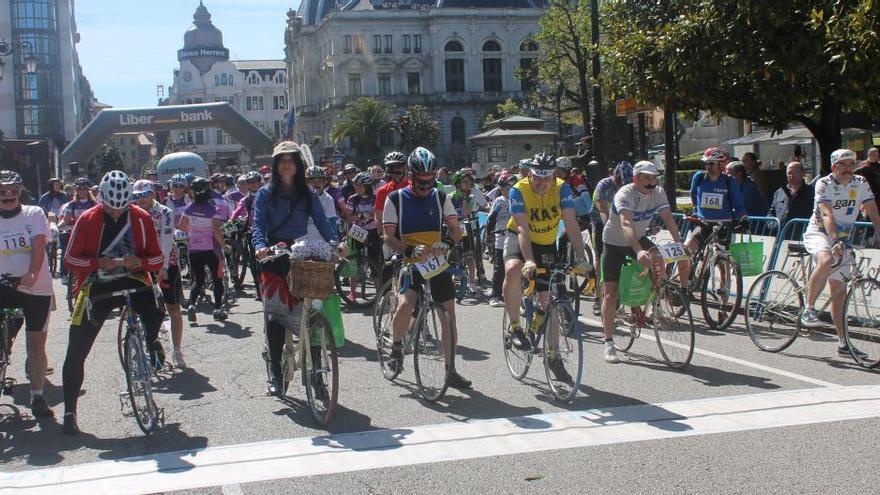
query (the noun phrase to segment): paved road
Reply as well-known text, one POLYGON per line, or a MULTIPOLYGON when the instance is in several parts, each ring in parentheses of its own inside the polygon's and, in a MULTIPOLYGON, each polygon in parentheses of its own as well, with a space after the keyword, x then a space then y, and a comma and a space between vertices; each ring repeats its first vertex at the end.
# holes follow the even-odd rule
MULTIPOLYGON (((225 493, 283 493, 317 491, 333 493, 476 493, 499 492, 522 493, 850 493, 878 485, 880 478, 872 452, 880 439, 880 381, 877 374, 836 356, 833 341, 823 334, 797 341, 788 351, 777 355, 758 352, 739 325, 728 332, 699 331, 693 363, 683 372, 672 371, 662 363, 654 341, 641 338, 621 365, 603 363, 596 320, 581 318, 587 332, 585 384, 572 404, 558 404, 548 395, 540 366, 521 384, 508 376, 500 346, 501 311, 472 300, 459 307, 460 371, 474 382, 473 391, 450 391, 439 404, 426 404, 415 395, 411 359, 397 384, 382 379, 376 361, 369 316, 358 312, 344 315, 348 341, 342 350, 339 407, 329 431, 317 429, 302 399, 284 403, 265 396, 260 305, 244 298, 224 325, 212 322, 205 307, 198 326, 186 329, 185 351, 190 368, 162 376, 157 383, 158 399, 166 414, 166 427, 156 435, 143 438, 132 419, 121 417, 118 395, 125 388, 115 351, 115 321, 107 324, 88 359, 79 420, 81 436, 62 436, 58 422, 33 420, 25 406, 26 386, 17 386, 13 397, 0 397, 0 493, 28 493, 10 487, 50 487, 59 493, 225 493)), ((60 375, 67 338, 68 313, 62 308, 52 314, 48 354, 56 371, 45 391, 58 416, 63 412, 60 375)), ((23 376, 21 358, 13 365, 12 376, 23 376)), ((15 344, 17 357, 24 351, 22 342, 15 344)), ((294 397, 304 398, 304 391, 296 387, 294 397)))

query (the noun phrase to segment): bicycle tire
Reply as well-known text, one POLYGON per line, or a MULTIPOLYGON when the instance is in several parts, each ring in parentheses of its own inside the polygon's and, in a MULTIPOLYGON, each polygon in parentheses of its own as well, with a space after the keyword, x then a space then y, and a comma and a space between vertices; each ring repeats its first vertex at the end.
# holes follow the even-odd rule
POLYGON ((632 346, 640 334, 644 323, 633 314, 635 308, 627 307, 622 305, 618 307, 613 335, 614 339, 614 346, 619 350, 626 353, 632 346))
POLYGON ((362 309, 372 306, 376 300, 380 289, 377 284, 381 277, 381 270, 373 261, 365 259, 358 259, 358 270, 356 276, 350 279, 341 276, 341 271, 343 266, 343 262, 338 263, 334 270, 334 283, 336 292, 347 307, 354 309, 362 309), (346 292, 344 284, 345 280, 355 280, 357 284, 354 292, 355 296, 354 300, 349 298, 351 291, 346 292), (369 288, 373 289, 371 294, 369 288))
POLYGON ((867 368, 877 368, 880 364, 880 309, 880 281, 872 278, 859 278, 851 287, 846 297, 844 308, 844 334, 847 345, 854 360, 861 366, 867 368))
POLYGON ((707 267, 702 279, 701 290, 701 305, 704 318, 710 328, 721 331, 727 329, 734 321, 741 306, 743 292, 742 287, 743 283, 740 269, 735 260, 728 258, 716 257, 712 267, 707 267), (719 292, 727 292, 729 302, 731 294, 729 289, 724 287, 717 288, 713 276, 716 267, 722 267, 721 269, 726 271, 725 267, 729 269, 728 276, 735 284, 733 297, 734 305, 726 305, 722 308, 715 309, 721 306, 724 298, 719 292), (713 317, 712 311, 716 312, 717 318, 713 317), (730 277, 730 271, 734 276, 730 277))
POLYGON ((689 364, 693 356, 695 341, 695 332, 691 310, 683 290, 676 286, 667 284, 665 288, 661 290, 659 295, 655 295, 652 302, 653 311, 652 320, 656 341, 662 357, 668 366, 674 369, 682 369, 689 364), (680 311, 683 306, 684 312, 680 311))
POLYGON ((373 310, 371 315, 373 328, 376 335, 378 338, 380 318, 379 317, 382 309, 382 305, 386 302, 384 296, 391 290, 392 282, 390 279, 384 283, 380 289, 377 298, 373 305, 373 310))
POLYGON ((581 382, 583 370, 583 338, 577 325, 575 316, 571 307, 564 303, 551 303, 545 325, 545 331, 543 339, 543 358, 545 374, 548 386, 556 399, 562 402, 569 402, 576 396, 581 382), (560 359, 566 372, 570 375, 572 380, 571 384, 556 380, 552 372, 550 362, 554 354, 560 359), (551 332, 554 331, 558 332, 558 344, 556 348, 551 347, 551 332), (574 367, 574 374, 570 368, 574 367))
POLYGON ((327 426, 332 420, 338 400, 339 382, 338 357, 334 337, 329 323, 323 315, 315 311, 310 311, 308 322, 308 331, 310 339, 310 345, 303 347, 303 354, 309 352, 310 356, 301 355, 303 366, 303 383, 306 390, 307 399, 313 418, 322 426, 327 426), (320 358, 320 366, 316 366, 315 358, 320 358))
MULTIPOLYGON (((157 430, 159 422, 159 412, 152 395, 151 371, 148 357, 145 352, 143 343, 136 331, 126 333, 124 351, 124 360, 126 364, 123 368, 125 375, 129 399, 136 422, 138 426, 144 434, 148 435, 153 433, 157 430)), ((136 317, 135 325, 139 325, 139 332, 143 332, 143 327, 139 317, 136 317)))
POLYGON ((770 271, 761 275, 754 281, 747 294, 744 311, 746 328, 753 343, 761 350, 768 352, 779 352, 789 347, 797 338, 801 330, 800 315, 805 307, 803 291, 790 275, 781 271, 770 271))
POLYGON ((0 395, 4 395, 7 392, 6 387, 7 385, 6 380, 7 370, 10 363, 9 334, 9 322, 4 318, 0 323, 0 395))
POLYGON ((376 338, 378 360, 383 377, 387 380, 392 381, 396 379, 399 375, 401 370, 392 370, 389 365, 391 352, 393 343, 393 335, 392 322, 397 303, 397 295, 389 290, 380 299, 381 303, 379 306, 380 312, 375 319, 374 327, 376 338))
POLYGON ((530 368, 534 353, 530 350, 523 351, 514 347, 510 339, 510 323, 506 309, 503 311, 502 328, 502 344, 506 364, 511 375, 516 381, 522 381, 530 368))
POLYGON ((117 329, 117 349, 121 367, 125 370, 126 369, 125 348, 125 341, 126 333, 125 329, 127 318, 127 308, 123 307, 121 312, 117 329))
POLYGON ((419 319, 412 324, 417 325, 413 343, 413 356, 416 381, 421 397, 430 402, 436 402, 444 396, 448 386, 449 371, 446 361, 446 351, 455 352, 450 343, 444 341, 439 322, 444 319, 451 325, 447 313, 443 307, 437 303, 432 303, 429 309, 425 314, 419 313, 419 319))

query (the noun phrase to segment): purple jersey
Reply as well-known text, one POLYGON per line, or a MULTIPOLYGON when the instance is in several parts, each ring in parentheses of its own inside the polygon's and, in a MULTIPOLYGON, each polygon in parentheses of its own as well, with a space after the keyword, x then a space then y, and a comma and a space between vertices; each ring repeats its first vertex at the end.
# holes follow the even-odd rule
POLYGON ((207 204, 191 203, 184 210, 184 214, 188 220, 190 238, 189 239, 189 252, 217 251, 219 248, 214 237, 214 229, 213 222, 215 219, 222 220, 217 211, 215 204, 212 202, 207 204))

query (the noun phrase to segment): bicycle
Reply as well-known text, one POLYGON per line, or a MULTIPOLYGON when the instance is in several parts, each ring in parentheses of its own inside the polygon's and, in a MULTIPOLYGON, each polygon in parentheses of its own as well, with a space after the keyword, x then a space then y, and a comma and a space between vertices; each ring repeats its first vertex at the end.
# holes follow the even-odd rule
POLYGON ((399 288, 399 280, 400 270, 403 264, 404 258, 400 253, 394 253, 390 259, 384 263, 391 268, 391 278, 383 284, 378 293, 379 295, 373 303, 372 320, 374 332, 378 339, 381 325, 381 316, 386 314, 386 306, 391 305, 393 315, 393 308, 396 307, 396 293, 399 288))
POLYGON ((425 401, 436 402, 443 397, 448 387, 449 370, 446 364, 455 351, 451 341, 454 324, 443 306, 433 300, 429 280, 449 267, 445 256, 433 257, 422 263, 404 263, 395 282, 398 288, 387 293, 388 298, 381 298, 385 302, 380 309, 379 326, 376 334, 379 365, 385 379, 393 381, 400 375, 401 369, 392 369, 390 364, 393 341, 392 321, 398 305, 398 297, 402 297, 411 286, 414 269, 419 271, 424 281, 423 290, 417 292, 417 300, 413 312, 414 316, 404 336, 403 353, 412 352, 415 377, 420 394, 425 401), (444 325, 448 330, 444 335, 442 329, 444 325))
POLYGON ((469 264, 472 262, 476 263, 479 258, 476 255, 476 247, 474 242, 472 241, 470 250, 464 250, 463 240, 472 233, 472 219, 461 219, 459 223, 462 235, 462 240, 453 245, 449 258, 451 266, 455 289, 455 295, 456 301, 460 303, 465 297, 469 297, 473 298, 479 295, 476 281, 470 279, 469 264))
MULTIPOLYGON (((291 270, 301 277, 316 282, 319 288, 310 288, 301 293, 294 287, 290 287, 292 297, 302 297, 298 306, 299 320, 297 325, 295 314, 287 310, 269 311, 265 314, 266 323, 276 321, 286 329, 281 361, 282 375, 282 395, 287 396, 289 385, 298 369, 302 370, 301 377, 312 416, 322 426, 327 426, 332 420, 338 400, 339 384, 337 349, 330 325, 321 312, 321 301, 332 293, 332 287, 328 282, 332 263, 293 260, 291 270), (311 279, 312 267, 320 269, 323 273, 323 277, 311 279), (304 264, 295 270, 293 266, 299 263, 304 264), (297 327, 300 335, 295 335, 297 327)), ((259 262, 265 263, 291 254, 291 250, 281 242, 271 247, 269 254, 259 262)), ((271 377, 268 342, 264 342, 263 356, 266 367, 267 377, 271 377)))
MULTIPOLYGON (((11 351, 18 332, 23 324, 23 315, 20 309, 12 308, 2 308, 0 311, 0 395, 4 395, 11 396, 16 382, 13 378, 7 377, 7 372, 8 368, 11 363, 11 351)), ((15 277, 4 274, 0 276, 0 286, 12 288, 17 288, 22 277, 15 277)))
POLYGON ((539 267, 535 277, 527 282, 521 301, 520 313, 525 315, 526 323, 525 328, 531 343, 531 348, 527 350, 516 349, 510 338, 510 322, 506 311, 503 312, 502 327, 502 344, 506 363, 513 378, 521 382, 530 368, 534 356, 540 354, 543 358, 545 374, 548 386, 558 401, 567 402, 574 398, 581 383, 583 372, 583 337, 577 324, 578 315, 573 308, 571 298, 566 287, 572 267, 566 263, 554 263, 548 268, 539 267), (548 284, 550 294, 548 308, 537 329, 533 329, 535 322, 535 310, 538 295, 535 289, 537 281, 548 284), (551 362, 558 362, 571 379, 568 383, 556 380, 551 362))
POLYGON ((334 282, 335 290, 347 307, 356 308, 365 308, 373 305, 380 293, 380 284, 382 275, 381 264, 369 257, 369 251, 367 247, 368 231, 354 223, 349 230, 349 246, 351 251, 356 253, 354 259, 341 260, 334 269, 334 282), (351 276, 347 276, 346 270, 350 270, 351 263, 355 263, 356 270, 351 276), (350 285, 350 290, 346 292, 345 285, 347 279, 350 285))
MULTIPOLYGON (((712 225, 712 231, 706 240, 703 248, 691 257, 692 267, 688 287, 699 290, 701 311, 709 327, 715 330, 725 330, 732 324, 741 308, 743 293, 743 279, 739 265, 728 249, 732 237, 733 225, 727 222, 720 222, 712 225)), ((669 280, 678 280, 679 274, 671 264, 667 270, 669 280)), ((704 223, 700 218, 686 216, 685 220, 693 224, 704 223)))
POLYGON ((90 297, 92 303, 117 297, 124 297, 124 305, 120 319, 120 331, 124 324, 125 330, 121 341, 117 338, 118 350, 121 346, 121 365, 125 375, 127 391, 119 394, 121 410, 124 416, 133 415, 138 426, 144 434, 148 435, 157 431, 164 423, 164 410, 158 407, 153 398, 152 383, 154 367, 146 350, 145 331, 141 318, 133 310, 131 295, 136 293, 151 292, 155 297, 155 287, 141 285, 90 297), (126 401, 130 402, 130 413, 126 411, 126 401))
MULTIPOLYGON (((746 301, 746 326, 753 343, 761 350, 774 353, 787 349, 799 336, 810 337, 812 329, 802 327, 801 316, 806 308, 805 301, 808 284, 800 285, 790 273, 774 270, 760 275, 750 287, 746 301)), ((850 276, 842 275, 846 287, 843 328, 847 346, 853 359, 862 367, 873 368, 880 366, 880 280, 864 276, 864 264, 856 261, 862 255, 846 241, 843 246, 843 253, 839 256, 833 254, 832 268, 838 268, 848 257, 850 265, 850 276)), ((831 300, 830 296, 818 310, 821 314, 829 307, 831 300)))
MULTIPOLYGON (((649 299, 643 306, 633 307, 619 305, 616 318, 620 325, 615 326, 615 347, 624 352, 628 351, 639 336, 643 328, 652 327, 661 356, 670 368, 681 369, 689 364, 693 355, 695 343, 695 330, 689 300, 684 290, 675 282, 661 275, 662 270, 657 269, 657 275, 652 283, 652 293, 649 299)), ((686 258, 683 245, 679 243, 672 243, 678 247, 681 256, 677 258, 664 256, 664 264, 669 265, 686 258)), ((662 253, 661 248, 655 247, 648 251, 654 253, 662 253)))
POLYGON ((193 279, 190 266, 188 244, 189 236, 188 232, 176 229, 175 229, 173 234, 174 240, 174 248, 176 251, 178 263, 178 267, 182 284, 185 281, 192 282, 193 279))
POLYGON ((233 219, 220 226, 223 233, 226 244, 230 248, 229 252, 226 256, 228 270, 230 273, 230 281, 236 291, 242 290, 245 276, 247 272, 249 252, 245 237, 245 219, 233 219))

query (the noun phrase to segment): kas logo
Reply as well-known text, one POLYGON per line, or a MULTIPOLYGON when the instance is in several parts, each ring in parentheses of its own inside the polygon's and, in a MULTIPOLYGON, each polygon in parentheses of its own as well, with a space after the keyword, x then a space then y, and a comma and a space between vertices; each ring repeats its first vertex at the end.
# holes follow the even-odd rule
POLYGON ((180 112, 180 121, 183 122, 212 121, 213 119, 211 112, 205 109, 204 111, 192 113, 180 112))
POLYGON ((133 114, 125 114, 119 116, 119 121, 120 125, 124 126, 129 125, 147 125, 153 123, 153 116, 140 116, 133 114))

